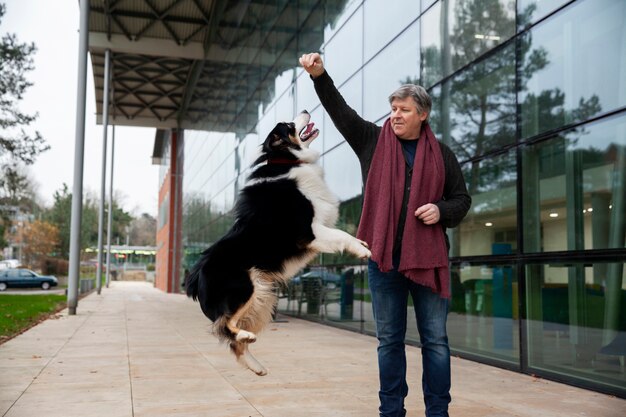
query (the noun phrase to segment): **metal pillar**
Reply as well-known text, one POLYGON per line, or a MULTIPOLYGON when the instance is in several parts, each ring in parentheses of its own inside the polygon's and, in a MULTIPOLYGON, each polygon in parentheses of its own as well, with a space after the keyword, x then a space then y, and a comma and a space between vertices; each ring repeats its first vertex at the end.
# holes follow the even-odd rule
POLYGON ((177 280, 179 276, 178 265, 178 213, 179 179, 179 169, 178 165, 179 161, 178 154, 179 149, 178 145, 180 137, 179 136, 180 131, 177 130, 175 134, 171 134, 172 141, 171 152, 171 158, 173 163, 171 166, 172 171, 170 174, 172 177, 173 191, 169 191, 173 194, 173 200, 174 204, 172 212, 173 230, 173 248, 172 265, 170 287, 169 291, 173 293, 178 292, 178 288, 176 288, 177 280))
POLYGON ((115 125, 112 125, 111 157, 111 166, 109 190, 108 211, 107 239, 107 246, 106 269, 106 286, 108 289, 110 282, 110 266, 111 244, 112 229, 113 195, 114 164, 115 146, 115 125))
POLYGON ((96 277, 96 287, 98 296, 101 292, 102 282, 103 250, 103 239, 104 213, 104 201, 106 197, 105 189, 106 179, 107 145, 108 119, 109 95, 110 65, 110 51, 108 48, 105 52, 104 90, 103 88, 103 133, 102 154, 101 189, 99 207, 98 238, 98 257, 96 277))
POLYGON ((69 271, 67 301, 69 315, 75 315, 78 302, 78 289, 80 269, 80 246, 83 178, 84 148, 85 124, 86 94, 87 60, 88 47, 89 13, 90 7, 89 0, 80 0, 80 30, 78 60, 77 95, 75 135, 75 145, 72 204, 71 216, 70 249, 69 271))

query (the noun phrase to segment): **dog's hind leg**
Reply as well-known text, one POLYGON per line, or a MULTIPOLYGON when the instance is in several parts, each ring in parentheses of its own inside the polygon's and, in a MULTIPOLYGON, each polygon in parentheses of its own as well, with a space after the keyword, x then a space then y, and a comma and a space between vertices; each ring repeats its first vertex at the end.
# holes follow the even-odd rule
POLYGON ((254 303, 254 294, 244 305, 239 308, 231 318, 227 321, 226 326, 230 332, 234 335, 235 341, 241 343, 252 343, 256 341, 256 336, 253 332, 241 329, 239 326, 239 322, 244 318, 254 303))
POLYGON ((256 332, 260 332, 271 320, 276 298, 272 283, 263 279, 263 274, 259 271, 252 269, 250 275, 254 288, 253 293, 247 302, 237 309, 237 310, 223 325, 230 334, 230 348, 235 355, 237 360, 240 364, 261 376, 267 374, 267 370, 253 357, 248 348, 248 344, 256 341, 256 332))
POLYGON ((254 290, 252 294, 245 304, 239 307, 235 313, 230 317, 226 323, 226 327, 234 336, 235 341, 245 343, 252 343, 256 341, 256 333, 261 331, 271 320, 276 300, 276 295, 273 288, 273 284, 268 279, 264 279, 264 274, 254 268, 249 271, 254 290))
POLYGON ((248 348, 248 344, 240 342, 234 341, 230 343, 230 347, 232 351, 235 355, 238 362, 243 366, 249 369, 258 375, 263 376, 267 374, 267 369, 259 362, 254 357, 250 352, 248 348))

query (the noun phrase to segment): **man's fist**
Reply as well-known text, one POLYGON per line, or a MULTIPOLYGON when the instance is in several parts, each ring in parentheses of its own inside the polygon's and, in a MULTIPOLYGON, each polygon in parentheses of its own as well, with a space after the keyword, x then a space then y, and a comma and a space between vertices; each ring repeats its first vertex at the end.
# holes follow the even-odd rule
POLYGON ((304 54, 300 57, 299 62, 305 70, 308 74, 309 73, 314 79, 325 72, 323 61, 319 53, 310 53, 308 54, 304 54))

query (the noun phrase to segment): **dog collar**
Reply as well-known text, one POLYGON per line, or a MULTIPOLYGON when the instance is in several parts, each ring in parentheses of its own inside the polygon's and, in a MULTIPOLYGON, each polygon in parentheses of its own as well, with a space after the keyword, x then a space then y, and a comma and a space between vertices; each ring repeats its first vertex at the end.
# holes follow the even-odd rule
POLYGON ((294 165, 298 165, 302 163, 304 163, 300 160, 294 160, 283 158, 270 158, 267 160, 267 164, 275 164, 294 165))

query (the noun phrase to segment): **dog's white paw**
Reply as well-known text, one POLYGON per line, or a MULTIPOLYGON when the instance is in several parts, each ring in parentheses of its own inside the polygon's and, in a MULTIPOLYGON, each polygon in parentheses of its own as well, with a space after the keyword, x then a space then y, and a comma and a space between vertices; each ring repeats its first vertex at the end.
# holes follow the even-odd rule
POLYGON ((370 258, 371 256, 371 252, 369 249, 365 248, 364 249, 358 257, 365 260, 370 258))
POLYGON ((371 251, 367 248, 369 248, 368 244, 364 241, 358 239, 354 239, 359 243, 353 245, 353 252, 358 258, 363 259, 367 259, 371 257, 371 251))
POLYGON ((254 333, 243 330, 241 330, 237 333, 236 338, 237 343, 238 342, 245 343, 254 343, 256 340, 256 336, 254 333))

